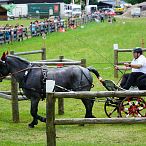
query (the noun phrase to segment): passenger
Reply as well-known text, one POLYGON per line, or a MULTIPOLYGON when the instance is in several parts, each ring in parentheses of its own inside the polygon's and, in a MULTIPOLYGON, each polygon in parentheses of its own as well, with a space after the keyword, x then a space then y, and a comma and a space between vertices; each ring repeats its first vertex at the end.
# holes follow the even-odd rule
POLYGON ((131 63, 124 63, 124 67, 116 66, 114 67, 117 69, 123 69, 127 70, 128 69, 132 69, 132 72, 128 74, 124 74, 120 85, 121 87, 127 90, 132 86, 137 86, 138 82, 137 83, 138 78, 142 77, 141 76, 146 74, 146 59, 141 48, 134 48, 133 51, 133 56, 134 58, 131 63))

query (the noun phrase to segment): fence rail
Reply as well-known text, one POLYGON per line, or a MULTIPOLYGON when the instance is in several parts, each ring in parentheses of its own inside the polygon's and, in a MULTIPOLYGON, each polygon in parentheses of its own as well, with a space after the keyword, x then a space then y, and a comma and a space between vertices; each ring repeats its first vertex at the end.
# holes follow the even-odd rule
POLYGON ((110 96, 117 97, 136 96, 146 96, 146 90, 140 91, 105 91, 95 92, 91 91, 81 92, 63 92, 47 93, 46 108, 46 132, 47 142, 47 146, 56 146, 56 130, 55 125, 60 125, 85 124, 109 124, 128 123, 132 124, 137 123, 146 123, 146 118, 106 118, 92 118, 94 119, 88 118, 81 118, 63 119, 55 119, 55 98, 63 98, 61 97, 68 98, 74 98, 79 99, 83 98, 104 97, 112 97, 110 96))
POLYGON ((74 118, 70 119, 72 118, 68 119, 67 118, 65 119, 56 119, 54 122, 55 125, 68 125, 83 124, 133 124, 142 123, 146 123, 146 118, 74 118))
POLYGON ((12 43, 14 41, 22 41, 29 38, 38 36, 42 36, 44 33, 47 34, 54 32, 56 32, 60 31, 60 28, 68 29, 69 28, 75 28, 71 26, 76 26, 76 27, 87 23, 94 20, 93 19, 92 17, 85 17, 83 18, 76 18, 72 20, 68 20, 58 21, 50 22, 46 21, 43 25, 42 23, 36 25, 34 24, 30 24, 30 26, 28 28, 19 26, 18 28, 14 28, 8 27, 2 28, 1 26, 0 31, 0 44, 8 43, 12 43))
POLYGON ((95 98, 108 97, 118 97, 133 96, 146 96, 146 90, 132 91, 127 90, 123 91, 100 91, 96 92, 98 91, 94 91, 90 92, 88 91, 72 92, 74 91, 68 92, 56 92, 54 95, 55 97, 60 98, 64 97, 65 98, 75 98, 79 99, 86 98, 90 98, 97 97, 95 98))

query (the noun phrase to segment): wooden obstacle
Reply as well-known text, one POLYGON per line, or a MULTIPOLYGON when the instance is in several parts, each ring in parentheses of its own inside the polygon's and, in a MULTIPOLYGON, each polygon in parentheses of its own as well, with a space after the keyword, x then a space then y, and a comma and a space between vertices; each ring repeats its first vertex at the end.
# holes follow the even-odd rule
POLYGON ((41 50, 30 51, 26 52, 20 52, 14 53, 16 52, 12 51, 9 53, 16 56, 28 55, 35 54, 41 54, 41 58, 42 60, 46 60, 46 48, 42 48, 41 50))
MULTIPOLYGON (((114 44, 114 48, 113 46, 114 52, 114 65, 123 65, 125 62, 130 63, 131 61, 132 60, 128 61, 125 61, 119 62, 119 53, 125 53, 123 52, 130 53, 128 52, 132 53, 133 49, 120 49, 118 48, 118 44, 114 44)), ((118 69, 117 71, 114 67, 114 77, 117 78, 118 78, 118 69)), ((146 50, 146 48, 143 48, 144 53, 146 50)))
POLYGON ((55 119, 55 98, 72 98, 81 99, 87 97, 85 98, 90 98, 97 97, 95 98, 108 97, 114 97, 139 96, 146 96, 146 90, 142 91, 142 90, 140 91, 106 91, 94 92, 89 91, 83 92, 85 91, 79 92, 63 92, 47 93, 46 112, 46 132, 47 142, 47 146, 56 146, 56 130, 55 125, 64 125, 83 124, 117 124, 126 123, 131 124, 142 123, 146 123, 146 118, 81 118, 63 119, 55 119))

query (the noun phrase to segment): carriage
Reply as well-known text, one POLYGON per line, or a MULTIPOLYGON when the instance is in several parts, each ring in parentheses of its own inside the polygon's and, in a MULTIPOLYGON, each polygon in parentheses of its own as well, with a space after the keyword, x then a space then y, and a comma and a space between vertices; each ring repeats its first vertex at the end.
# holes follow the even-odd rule
MULTIPOLYGON (((116 117, 121 117, 125 118, 134 117, 146 117, 146 104, 145 100, 141 97, 137 96, 138 97, 131 96, 127 96, 129 97, 107 97, 104 105, 104 109, 105 113, 109 118, 116 117)), ((109 91, 123 91, 126 89, 121 88, 114 83, 113 81, 109 80, 105 80, 103 84, 104 87, 109 91)), ((136 87, 132 87, 128 90, 138 90, 138 88, 136 87)))

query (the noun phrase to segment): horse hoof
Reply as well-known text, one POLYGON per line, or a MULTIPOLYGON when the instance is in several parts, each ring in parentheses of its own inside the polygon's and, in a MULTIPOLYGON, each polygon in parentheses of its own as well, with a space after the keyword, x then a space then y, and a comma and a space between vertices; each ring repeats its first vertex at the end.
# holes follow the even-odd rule
POLYGON ((42 118, 42 122, 46 122, 46 118, 42 118))
POLYGON ((34 122, 34 125, 37 125, 38 123, 38 121, 34 122))
POLYGON ((34 128, 34 125, 30 124, 28 124, 29 129, 30 128, 34 128))
POLYGON ((93 114, 91 118, 96 118, 93 114))

